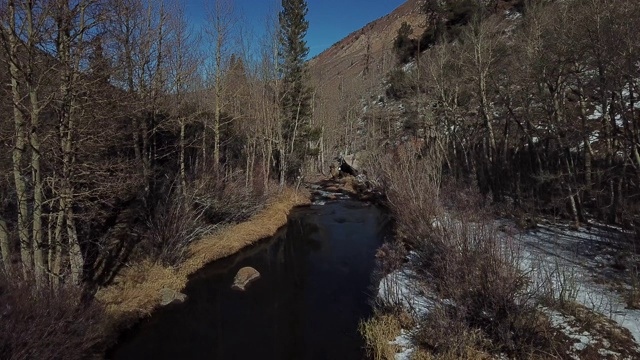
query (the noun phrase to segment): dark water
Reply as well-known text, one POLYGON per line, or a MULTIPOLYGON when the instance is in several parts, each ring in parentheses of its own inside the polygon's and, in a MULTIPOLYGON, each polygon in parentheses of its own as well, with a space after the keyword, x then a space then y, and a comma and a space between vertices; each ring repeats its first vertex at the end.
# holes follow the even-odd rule
POLYGON ((185 291, 189 299, 184 304, 165 307, 124 335, 109 357, 115 359, 362 359, 364 355, 362 340, 357 331, 359 321, 369 316, 371 312, 370 300, 375 292, 372 282, 376 249, 381 245, 387 229, 384 214, 373 206, 355 202, 342 201, 296 210, 290 215, 288 225, 274 237, 227 259, 210 264, 192 277, 185 291), (244 292, 229 289, 235 274, 242 266, 253 266, 263 275, 244 292))

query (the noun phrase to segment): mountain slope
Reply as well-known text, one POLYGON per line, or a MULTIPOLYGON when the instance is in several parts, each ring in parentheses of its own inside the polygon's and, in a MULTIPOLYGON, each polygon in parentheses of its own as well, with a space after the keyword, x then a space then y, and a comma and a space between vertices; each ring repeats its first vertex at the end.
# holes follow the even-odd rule
POLYGON ((409 0, 391 13, 368 24, 364 27, 352 33, 323 52, 310 61, 313 79, 317 81, 327 81, 333 77, 340 75, 347 76, 354 76, 361 75, 367 64, 367 54, 369 54, 369 63, 370 71, 373 64, 386 68, 394 63, 395 59, 389 56, 397 32, 403 21, 409 23, 414 29, 414 35, 421 33, 421 26, 423 22, 423 17, 420 13, 419 8, 422 0, 409 0))
POLYGON ((314 124, 322 124, 324 132, 322 148, 327 151, 329 156, 336 156, 336 151, 347 152, 358 146, 353 141, 358 136, 355 124, 359 122, 362 108, 370 101, 384 92, 381 88, 387 73, 396 65, 397 61, 392 49, 394 39, 402 23, 406 22, 413 26, 415 36, 419 36, 422 32, 423 17, 419 10, 422 0, 408 0, 394 11, 354 32, 314 58, 309 62, 314 92, 314 124))

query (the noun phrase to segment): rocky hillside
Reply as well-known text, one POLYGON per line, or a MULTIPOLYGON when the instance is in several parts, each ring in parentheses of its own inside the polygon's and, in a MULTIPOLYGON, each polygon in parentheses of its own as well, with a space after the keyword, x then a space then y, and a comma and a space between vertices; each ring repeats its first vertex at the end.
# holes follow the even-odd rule
MULTIPOLYGON (((423 16, 419 10, 422 0, 408 0, 393 12, 368 24, 361 29, 354 32, 311 60, 310 66, 315 94, 315 122, 325 125, 324 148, 332 152, 341 147, 340 143, 349 143, 348 138, 353 139, 353 134, 344 132, 345 123, 354 124, 359 120, 359 116, 364 105, 363 100, 368 96, 375 100, 379 94, 384 94, 381 88, 386 74, 398 63, 392 50, 393 42, 402 23, 406 21, 414 28, 414 36, 419 36, 422 32, 423 16)), ((349 151, 343 147, 341 151, 349 151)), ((347 128, 354 129, 350 124, 347 128)))
POLYGON ((393 41, 403 21, 411 24, 417 34, 421 33, 422 29, 416 29, 424 23, 423 16, 418 9, 423 0, 409 0, 391 13, 368 24, 363 28, 352 33, 329 48, 311 60, 312 75, 315 81, 321 85, 325 85, 333 79, 340 76, 349 77, 362 76, 364 70, 368 63, 371 71, 382 68, 387 68, 393 65, 395 60, 390 53, 393 41))

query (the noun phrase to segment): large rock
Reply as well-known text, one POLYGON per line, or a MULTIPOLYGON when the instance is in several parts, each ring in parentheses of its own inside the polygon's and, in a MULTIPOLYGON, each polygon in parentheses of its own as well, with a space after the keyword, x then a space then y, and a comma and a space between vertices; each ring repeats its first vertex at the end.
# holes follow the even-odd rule
POLYGON ((255 269, 251 267, 244 267, 239 270, 234 279, 234 282, 231 289, 242 291, 246 290, 246 287, 252 282, 260 278, 260 273, 255 269))
POLYGON ((171 304, 178 304, 182 303, 186 300, 187 296, 184 294, 169 288, 163 288, 160 292, 161 299, 160 304, 164 306, 171 304))
POLYGON ((354 169, 359 169, 360 167, 359 165, 358 154, 348 154, 343 157, 343 160, 347 163, 354 169))

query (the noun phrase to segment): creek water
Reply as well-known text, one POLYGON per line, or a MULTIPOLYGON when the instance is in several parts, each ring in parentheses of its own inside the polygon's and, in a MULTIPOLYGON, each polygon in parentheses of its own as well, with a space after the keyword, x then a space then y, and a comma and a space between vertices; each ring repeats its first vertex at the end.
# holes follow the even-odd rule
POLYGON ((385 214, 375 206, 353 201, 337 201, 296 209, 290 214, 288 222, 273 238, 265 240, 233 256, 210 264, 193 275, 184 291, 188 297, 187 302, 162 308, 123 335, 108 357, 115 360, 132 359, 364 359, 363 341, 358 332, 358 323, 372 314, 371 302, 377 290, 374 285, 375 253, 389 231, 385 214), (252 266, 261 273, 261 278, 250 285, 244 293, 230 288, 237 270, 245 266, 252 266))

